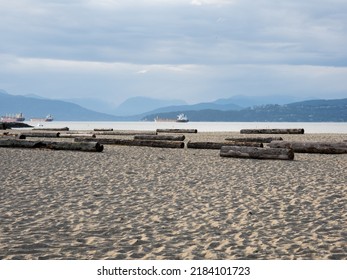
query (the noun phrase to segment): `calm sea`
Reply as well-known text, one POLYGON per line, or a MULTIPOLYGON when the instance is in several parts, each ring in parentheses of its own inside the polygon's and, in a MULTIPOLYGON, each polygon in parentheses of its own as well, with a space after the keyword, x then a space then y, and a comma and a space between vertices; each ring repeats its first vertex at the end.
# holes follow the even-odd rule
MULTIPOLYGON (((336 123, 332 122, 322 123, 300 122, 190 122, 186 123, 166 122, 72 122, 74 121, 68 122, 52 121, 54 122, 42 122, 39 124, 44 128, 52 128, 69 127, 70 130, 92 130, 95 128, 112 128, 115 130, 141 130, 139 131, 147 130, 152 131, 161 128, 159 129, 183 128, 196 129, 201 132, 238 132, 242 129, 260 128, 304 128, 305 133, 347 133, 347 122, 342 122, 336 123)), ((29 124, 35 126, 39 125, 37 122, 26 122, 29 124)))

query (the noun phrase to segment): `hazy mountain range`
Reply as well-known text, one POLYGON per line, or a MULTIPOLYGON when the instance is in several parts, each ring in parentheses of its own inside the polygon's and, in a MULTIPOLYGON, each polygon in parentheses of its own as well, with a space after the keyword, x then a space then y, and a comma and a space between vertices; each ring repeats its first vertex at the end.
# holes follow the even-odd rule
POLYGON ((230 98, 218 99, 214 101, 188 105, 184 100, 168 99, 157 99, 139 96, 129 98, 119 105, 117 106, 111 103, 96 99, 86 98, 65 99, 64 101, 72 102, 90 110, 96 111, 118 116, 131 116, 151 113, 190 110, 201 110, 205 109, 224 110, 237 110, 258 105, 273 104, 277 104, 281 105, 304 100, 289 96, 245 96, 237 95, 230 98))
POLYGON ((226 99, 219 99, 212 102, 208 102, 189 105, 185 102, 181 100, 166 100, 143 97, 136 97, 130 98, 118 106, 114 107, 105 105, 105 111, 102 106, 103 102, 91 99, 79 99, 78 104, 66 101, 47 99, 33 94, 23 95, 12 95, 0 89, 0 114, 2 115, 22 112, 25 116, 27 121, 31 118, 42 118, 51 113, 57 121, 130 121, 147 120, 151 121, 158 116, 164 118, 175 118, 178 113, 186 113, 191 121, 311 121, 347 121, 347 99, 327 100, 313 100, 297 102, 292 101, 298 100, 292 97, 268 96, 257 97, 243 96, 236 96, 226 99), (82 102, 90 103, 94 103, 95 107, 99 112, 81 106, 82 102))
MULTIPOLYGON (((191 121, 223 121, 227 122, 231 121, 240 122, 244 121, 249 122, 257 121, 262 122, 347 122, 347 97, 346 99, 324 100, 313 100, 291 103, 284 105, 275 105, 271 104, 245 108, 241 110, 231 110, 225 111, 208 109, 196 111, 184 111, 191 121)), ((181 111, 173 112, 146 115, 143 120, 151 120, 156 117, 167 119, 174 118, 181 111)))
POLYGON ((56 120, 63 121, 69 120, 74 121, 86 121, 90 120, 101 121, 115 121, 119 119, 112 115, 96 112, 82 107, 73 103, 57 100, 45 99, 41 97, 36 97, 17 95, 12 95, 8 94, 3 91, 0 91, 0 116, 8 114, 23 113, 28 122, 31 118, 42 118, 51 113, 56 120))

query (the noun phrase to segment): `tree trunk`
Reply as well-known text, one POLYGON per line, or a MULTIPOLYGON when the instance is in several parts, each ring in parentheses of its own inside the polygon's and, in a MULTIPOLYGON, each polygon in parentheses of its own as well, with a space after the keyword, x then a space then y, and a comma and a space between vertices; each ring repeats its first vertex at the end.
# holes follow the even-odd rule
MULTIPOLYGON (((172 141, 167 141, 147 140, 117 139, 103 138, 99 138, 96 140, 102 144, 117 145, 138 146, 158 147, 163 148, 184 148, 184 142, 172 141)), ((89 138, 75 138, 74 141, 77 142, 88 142, 94 140, 95 142, 95 139, 89 138)))
POLYGON ((113 131, 113 128, 101 128, 99 129, 95 128, 94 131, 103 132, 109 131, 113 131))
POLYGON ((198 132, 197 129, 157 129, 156 132, 159 133, 196 133, 198 132))
POLYGON ((232 138, 228 138, 224 139, 227 141, 231 141, 248 142, 266 143, 270 143, 272 141, 280 141, 284 140, 280 137, 245 137, 243 138, 233 137, 232 138))
POLYGON ((43 148, 57 150, 73 150, 77 151, 96 152, 103 152, 103 146, 98 142, 74 143, 76 142, 61 142, 39 141, 31 141, 23 140, 9 139, 4 140, 0 140, 0 147, 15 148, 43 148))
POLYGON ((243 134, 304 134, 304 129, 300 128, 298 129, 244 129, 240 130, 240 133, 243 134))
POLYGON ((268 159, 289 160, 293 160, 294 158, 294 153, 292 149, 279 149, 267 148, 263 148, 240 146, 223 146, 220 151, 220 156, 223 157, 245 158, 258 159, 268 159))
POLYGON ((174 141, 183 141, 185 140, 185 136, 183 135, 138 135, 134 136, 134 139, 139 140, 157 140, 174 141))
POLYGON ((294 142, 284 141, 275 141, 268 144, 270 148, 292 148, 294 152, 301 153, 308 153, 329 154, 338 154, 347 153, 347 143, 343 142, 298 142, 292 141, 294 142))
POLYGON ((1 135, 0 134, 0 139, 26 139, 26 136, 22 134, 10 134, 6 133, 1 135))
POLYGON ((62 138, 73 138, 80 137, 95 138, 96 136, 95 134, 87 133, 61 133, 59 137, 62 138))
POLYGON ((193 142, 189 141, 187 144, 187 148, 198 149, 221 149, 222 146, 244 146, 259 147, 263 147, 263 145, 262 143, 250 142, 193 142))
POLYGON ((58 132, 47 132, 41 131, 43 132, 26 131, 21 133, 27 137, 33 137, 50 138, 56 138, 60 136, 60 133, 58 132))
POLYGON ((69 131, 69 128, 67 127, 63 127, 61 128, 33 128, 33 130, 48 131, 69 131))
POLYGON ((97 135, 106 135, 123 136, 127 136, 144 135, 156 135, 158 134, 154 131, 95 131, 94 133, 97 135))

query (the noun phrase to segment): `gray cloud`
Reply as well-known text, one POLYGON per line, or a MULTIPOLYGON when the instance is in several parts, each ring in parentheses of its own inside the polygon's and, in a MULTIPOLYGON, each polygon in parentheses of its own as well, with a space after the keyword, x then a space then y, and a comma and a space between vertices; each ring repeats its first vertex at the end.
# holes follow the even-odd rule
POLYGON ((239 94, 286 94, 322 97, 342 97, 346 95, 347 43, 347 2, 340 0, 303 1, 237 0, 179 0, 173 1, 147 0, 141 1, 83 0, 65 1, 23 0, 10 1, 0 0, 0 34, 2 43, 0 47, 0 87, 11 92, 34 92, 44 96, 62 98, 69 96, 94 96, 96 91, 100 97, 117 103, 130 96, 139 95, 182 98, 192 102, 207 100, 239 94))

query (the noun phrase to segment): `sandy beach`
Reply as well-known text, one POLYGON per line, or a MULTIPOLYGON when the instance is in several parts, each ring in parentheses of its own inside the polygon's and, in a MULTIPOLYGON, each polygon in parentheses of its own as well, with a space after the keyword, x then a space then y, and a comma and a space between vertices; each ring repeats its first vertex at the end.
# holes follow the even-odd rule
MULTIPOLYGON (((0 259, 190 259, 347 259, 347 154, 296 154, 293 161, 221 158, 218 150, 173 149, 105 145, 103 153, 0 148, 1 163, 0 168, 0 259)), ((347 134, 305 134, 301 135, 277 135, 286 140, 313 141, 342 141, 347 139, 347 134)), ((241 136, 237 133, 208 133, 186 134, 186 141, 223 141, 226 137, 241 136)))

